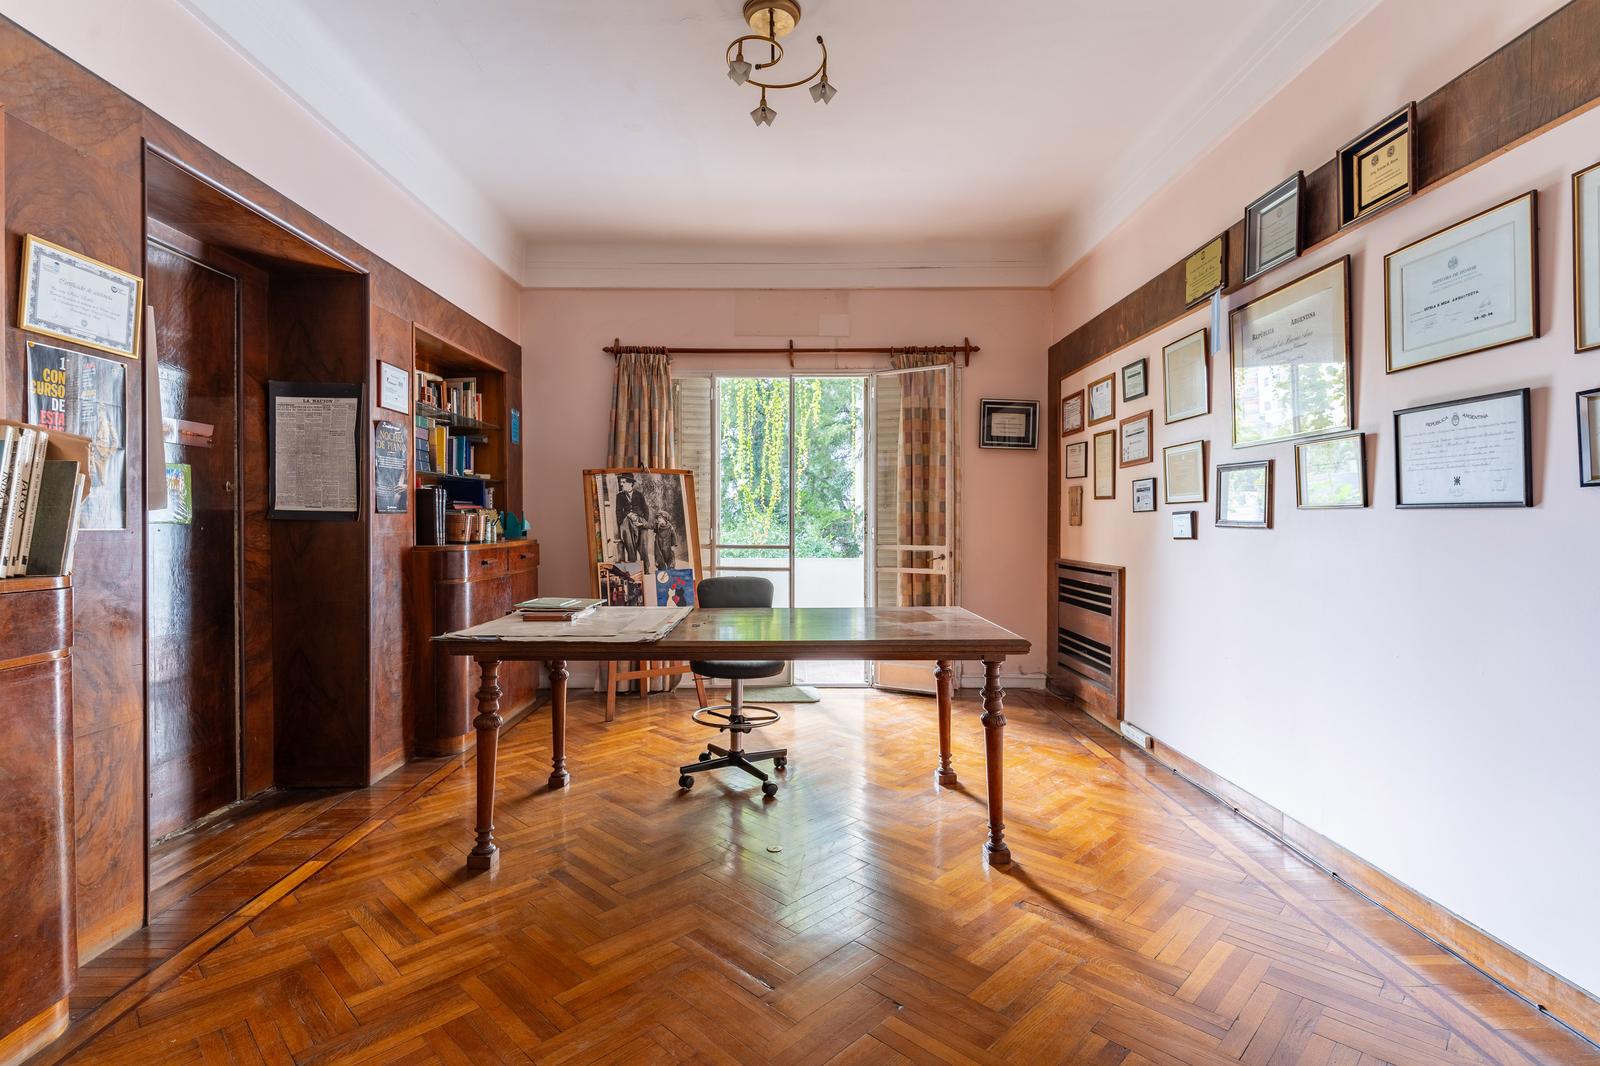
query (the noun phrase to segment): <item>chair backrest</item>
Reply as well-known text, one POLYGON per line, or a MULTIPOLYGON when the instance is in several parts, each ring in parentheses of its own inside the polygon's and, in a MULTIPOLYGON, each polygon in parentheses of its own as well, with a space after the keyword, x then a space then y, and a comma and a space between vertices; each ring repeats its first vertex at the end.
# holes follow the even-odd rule
POLYGON ((773 583, 764 577, 748 576, 727 576, 702 579, 697 586, 697 602, 699 606, 708 608, 739 607, 772 607, 774 592, 773 583))

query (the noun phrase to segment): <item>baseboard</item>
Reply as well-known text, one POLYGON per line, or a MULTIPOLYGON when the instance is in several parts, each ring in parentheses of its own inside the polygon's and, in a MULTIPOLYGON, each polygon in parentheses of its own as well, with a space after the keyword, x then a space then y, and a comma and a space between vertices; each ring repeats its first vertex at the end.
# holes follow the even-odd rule
POLYGON ((1118 733, 1118 739, 1151 757, 1212 794, 1268 834, 1482 972, 1592 1042, 1600 1044, 1600 1000, 1425 895, 1154 737, 1151 750, 1145 751, 1118 733))

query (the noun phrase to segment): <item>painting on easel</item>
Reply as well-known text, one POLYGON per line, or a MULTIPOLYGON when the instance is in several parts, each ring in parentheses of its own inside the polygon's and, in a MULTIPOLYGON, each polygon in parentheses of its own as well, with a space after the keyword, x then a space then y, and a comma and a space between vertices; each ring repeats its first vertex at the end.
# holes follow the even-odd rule
POLYGON ((692 606, 700 569, 698 530, 692 472, 685 470, 609 469, 583 471, 593 595, 612 605, 651 606, 692 606))

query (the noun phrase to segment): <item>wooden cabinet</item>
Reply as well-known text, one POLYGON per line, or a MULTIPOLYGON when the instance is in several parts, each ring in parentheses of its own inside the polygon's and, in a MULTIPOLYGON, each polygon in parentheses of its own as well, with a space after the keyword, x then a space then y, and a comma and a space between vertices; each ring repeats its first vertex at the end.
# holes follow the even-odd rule
MULTIPOLYGON (((412 577, 417 599, 409 613, 417 698, 414 745, 418 755, 457 754, 474 743, 472 720, 475 714, 476 674, 469 659, 441 654, 432 649, 428 638, 504 616, 514 604, 537 595, 538 543, 524 540, 480 545, 417 546, 412 552, 412 577)), ((509 721, 531 709, 537 693, 537 663, 505 664, 500 673, 504 717, 509 721)))
POLYGON ((18 1061, 59 1033, 67 1023, 67 997, 73 985, 77 963, 74 905, 71 673, 72 592, 68 578, 15 578, 0 581, 0 730, 0 924, 6 965, 0 967, 0 1064, 18 1061))

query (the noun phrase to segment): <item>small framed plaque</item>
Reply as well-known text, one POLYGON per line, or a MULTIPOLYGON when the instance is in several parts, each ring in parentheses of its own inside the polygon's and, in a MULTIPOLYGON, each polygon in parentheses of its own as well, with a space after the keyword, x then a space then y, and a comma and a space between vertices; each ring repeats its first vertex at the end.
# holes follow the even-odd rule
POLYGON ((1171 538, 1175 540, 1196 540, 1197 518, 1197 512, 1190 510, 1173 512, 1171 516, 1172 523, 1171 538))
POLYGON ((1092 426, 1109 420, 1115 417, 1116 404, 1115 399, 1115 375, 1107 375, 1089 383, 1087 387, 1087 404, 1088 424, 1092 426))
POLYGON ((1037 435, 1039 403, 1035 401, 996 399, 981 399, 980 404, 980 448, 1037 449, 1037 435))
POLYGON ((1093 499, 1114 499, 1116 484, 1116 435, 1115 431, 1107 430, 1093 435, 1093 499))
POLYGON ((1582 392, 1577 395, 1580 486, 1589 487, 1600 486, 1600 388, 1582 392))
POLYGON ((1068 525, 1073 526, 1083 526, 1083 486, 1069 486, 1068 491, 1068 525))
POLYGON ((1295 446, 1296 504, 1299 509, 1359 509, 1368 506, 1365 434, 1357 432, 1300 443, 1295 446))
POLYGON ((1270 529, 1272 518, 1272 475, 1273 459, 1264 459, 1246 462, 1218 465, 1215 525, 1219 527, 1270 529))
POLYGON ((409 412, 409 400, 411 389, 411 376, 405 369, 379 359, 378 364, 380 389, 379 396, 379 406, 391 410, 403 413, 409 412))
POLYGON ((1156 477, 1134 479, 1132 483, 1132 512, 1137 513, 1153 512, 1157 510, 1156 502, 1156 477))
POLYGON ((1140 465, 1153 462, 1152 434, 1153 422, 1153 413, 1149 410, 1123 419, 1119 424, 1121 442, 1120 447, 1119 466, 1126 467, 1140 465))
POLYGON ((1089 441, 1078 441, 1067 444, 1065 450, 1065 479, 1081 479, 1087 477, 1088 471, 1088 457, 1089 441))
POLYGON ((1124 403, 1148 396, 1147 367, 1147 359, 1141 358, 1123 367, 1121 371, 1123 398, 1124 403))
POLYGON ((1243 280, 1247 283, 1278 266, 1298 258, 1303 249, 1304 231, 1302 206, 1305 181, 1301 170, 1247 206, 1244 218, 1245 259, 1243 280))
POLYGON ((1226 230, 1211 241, 1194 252, 1186 259, 1184 264, 1185 306, 1192 307, 1206 299, 1226 285, 1226 230))
POLYGON ((1202 503, 1206 501, 1207 482, 1206 459, 1206 441, 1198 440, 1168 447, 1163 450, 1163 482, 1165 486, 1165 500, 1166 504, 1202 503))
POLYGON ((20 329, 76 343, 97 350, 132 359, 137 358, 141 319, 142 280, 138 277, 30 234, 24 236, 17 324, 20 329))
POLYGON ((1080 389, 1063 397, 1061 401, 1061 433, 1063 437, 1082 431, 1084 427, 1084 391, 1080 389))
POLYGON ((1230 313, 1232 385, 1232 443, 1237 448, 1283 442, 1352 428, 1349 274, 1349 255, 1258 297, 1230 313))
POLYGON ((1523 389, 1421 406, 1394 412, 1397 508, 1532 507, 1532 454, 1530 436, 1530 389, 1523 389))
POLYGON ((1573 221, 1573 254, 1575 350, 1580 352, 1600 348, 1600 161, 1572 175, 1573 221))
POLYGON ((1414 101, 1390 115, 1339 149, 1336 160, 1338 182, 1339 222, 1341 228, 1402 201, 1412 193, 1415 158, 1415 106, 1414 101))
POLYGON ((1210 413, 1209 332, 1203 327, 1163 348, 1165 423, 1170 424, 1210 413))

